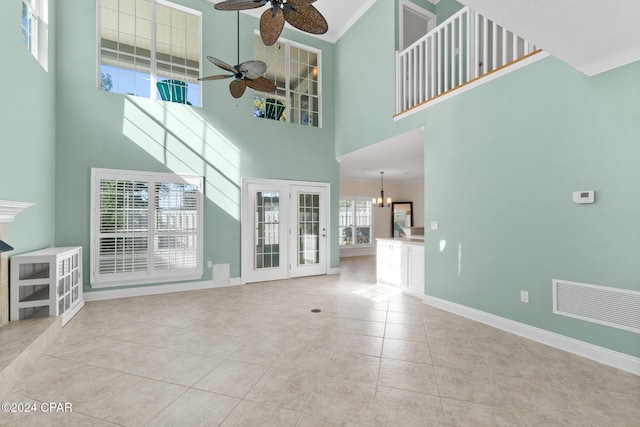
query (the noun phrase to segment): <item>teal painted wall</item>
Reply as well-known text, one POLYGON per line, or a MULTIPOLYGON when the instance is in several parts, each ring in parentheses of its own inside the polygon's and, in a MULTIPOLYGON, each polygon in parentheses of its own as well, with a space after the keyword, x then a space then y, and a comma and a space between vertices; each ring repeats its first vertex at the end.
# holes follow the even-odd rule
MULTIPOLYGON (((219 263, 230 263, 231 277, 240 276, 240 177, 285 179, 328 182, 332 185, 332 204, 337 207, 339 196, 339 172, 334 153, 333 91, 334 81, 334 54, 332 45, 286 29, 282 37, 322 49, 323 85, 323 127, 319 129, 254 118, 252 90, 236 101, 229 93, 227 81, 204 82, 203 109, 154 101, 96 90, 96 1, 62 2, 58 5, 59 27, 57 50, 58 58, 57 100, 56 219, 56 245, 82 245, 85 249, 84 265, 88 283, 90 234, 90 167, 203 174, 206 181, 204 232, 204 259, 219 263)), ((232 12, 215 11, 209 3, 196 0, 180 0, 180 4, 203 11, 203 56, 211 55, 230 63, 236 62, 236 15, 232 12)), ((253 30, 259 24, 256 19, 241 14, 241 60, 253 58, 253 30)), ((332 267, 339 265, 337 237, 337 210, 332 209, 332 267)), ((224 73, 206 60, 203 75, 224 73)), ((205 270, 203 280, 211 278, 210 271, 205 270)))
POLYGON ((336 153, 344 154, 423 125, 425 134, 425 222, 439 220, 440 230, 426 232, 426 294, 638 357, 640 346, 637 334, 552 314, 551 285, 553 278, 640 291, 640 199, 634 197, 640 177, 640 62, 589 78, 553 57, 545 59, 396 122, 392 120, 394 97, 393 51, 385 40, 393 40, 394 32, 385 19, 388 6, 379 2, 337 44, 336 153), (596 204, 579 206, 571 200, 573 190, 596 190, 596 204), (529 290, 530 304, 520 303, 520 290, 529 290), (369 93, 366 104, 357 103, 363 93, 369 93), (353 59, 348 52, 368 52, 353 59), (355 62, 365 72, 353 73, 355 62))
POLYGON ((640 265, 637 261, 640 254, 640 201, 632 196, 640 175, 637 165, 640 160, 640 84, 637 78, 640 68, 639 62, 590 79, 556 59, 549 58, 454 98, 423 114, 431 124, 426 127, 425 183, 427 220, 440 220, 441 230, 429 234, 426 240, 426 290, 428 294, 635 356, 640 356, 640 342, 636 334, 552 314, 551 282, 554 278, 639 291, 640 265), (596 204, 578 205, 571 200, 572 191, 596 190, 596 204), (526 305, 519 302, 519 290, 529 290, 531 302, 526 305), (439 250, 441 240, 447 242, 444 251, 439 250))
POLYGON ((341 155, 385 139, 389 136, 395 135, 402 126, 394 126, 390 119, 395 112, 395 48, 396 32, 394 22, 390 17, 395 16, 397 9, 395 2, 377 1, 365 14, 335 45, 335 95, 336 155, 341 155), (383 120, 380 124, 372 122, 375 120, 383 120))
POLYGON ((437 23, 440 24, 454 14, 459 10, 465 6, 455 0, 441 0, 435 7, 435 12, 437 16, 437 23))
MULTIPOLYGON (((18 215, 8 230, 8 241, 15 249, 10 255, 17 254, 51 246, 54 242, 54 189, 55 141, 55 58, 53 51, 56 25, 54 13, 49 18, 49 72, 45 70, 21 42, 21 1, 1 1, 0 6, 0 37, 3 49, 3 64, 0 68, 0 79, 3 83, 0 107, 0 200, 36 203, 18 215)), ((56 1, 50 0, 50 6, 55 6, 56 1)))

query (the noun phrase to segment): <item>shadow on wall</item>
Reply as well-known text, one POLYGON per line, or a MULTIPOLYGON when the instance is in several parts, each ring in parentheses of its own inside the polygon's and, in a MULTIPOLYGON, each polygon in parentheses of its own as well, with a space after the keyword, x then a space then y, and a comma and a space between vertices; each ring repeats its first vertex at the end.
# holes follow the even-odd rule
POLYGON ((241 151, 191 108, 156 100, 127 96, 124 101, 123 134, 153 157, 175 173, 191 173, 205 177, 205 197, 217 205, 235 220, 240 221, 240 169, 241 151))

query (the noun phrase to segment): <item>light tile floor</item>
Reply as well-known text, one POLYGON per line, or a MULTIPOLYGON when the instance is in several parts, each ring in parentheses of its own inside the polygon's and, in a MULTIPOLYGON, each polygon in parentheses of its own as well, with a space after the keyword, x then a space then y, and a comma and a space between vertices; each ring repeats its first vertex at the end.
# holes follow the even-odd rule
POLYGON ((183 426, 413 426, 640 426, 640 378, 424 305, 418 300, 375 285, 375 268, 371 256, 342 259, 340 276, 314 277, 225 288, 89 303, 63 330, 59 340, 13 388, 3 401, 35 404, 37 413, 0 413, 0 425, 106 426, 110 425, 183 426), (43 413, 41 402, 71 402, 73 413, 43 413), (323 312, 310 313, 316 307, 323 312))

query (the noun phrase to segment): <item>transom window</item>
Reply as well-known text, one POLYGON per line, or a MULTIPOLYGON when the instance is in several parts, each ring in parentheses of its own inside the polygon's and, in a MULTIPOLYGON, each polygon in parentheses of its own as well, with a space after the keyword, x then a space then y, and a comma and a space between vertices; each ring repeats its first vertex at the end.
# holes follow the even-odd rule
POLYGON ((347 199, 341 198, 339 204, 339 245, 343 247, 364 246, 369 246, 372 244, 373 232, 373 222, 372 201, 369 199, 347 199))
POLYGON ((48 68, 48 0, 22 0, 22 17, 21 21, 22 33, 22 42, 36 59, 38 60, 45 70, 48 68))
POLYGON ((254 103, 254 115, 257 117, 317 127, 322 127, 321 106, 321 50, 315 49, 280 38, 273 46, 264 46, 258 32, 254 36, 254 59, 264 61, 268 67, 265 77, 276 84, 277 89, 275 93, 255 92, 254 103))
POLYGON ((98 86, 103 90, 192 105, 201 106, 201 87, 198 79, 201 74, 201 27, 202 13, 164 0, 98 0, 98 6, 100 35, 99 40, 99 52, 100 68, 98 78, 98 86))
POLYGON ((200 278, 202 274, 202 177, 177 175, 168 173, 157 173, 101 169, 93 168, 92 173, 91 265, 91 287, 103 287, 200 278))

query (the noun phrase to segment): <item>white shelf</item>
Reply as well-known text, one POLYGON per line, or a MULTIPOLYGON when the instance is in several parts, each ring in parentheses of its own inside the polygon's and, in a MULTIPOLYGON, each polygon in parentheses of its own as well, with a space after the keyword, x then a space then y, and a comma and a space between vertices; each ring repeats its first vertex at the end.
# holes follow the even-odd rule
POLYGON ((82 247, 63 247, 44 249, 11 257, 11 272, 10 285, 11 289, 10 308, 10 320, 13 321, 39 317, 54 316, 61 316, 63 326, 84 306, 83 296, 82 263, 82 247))

